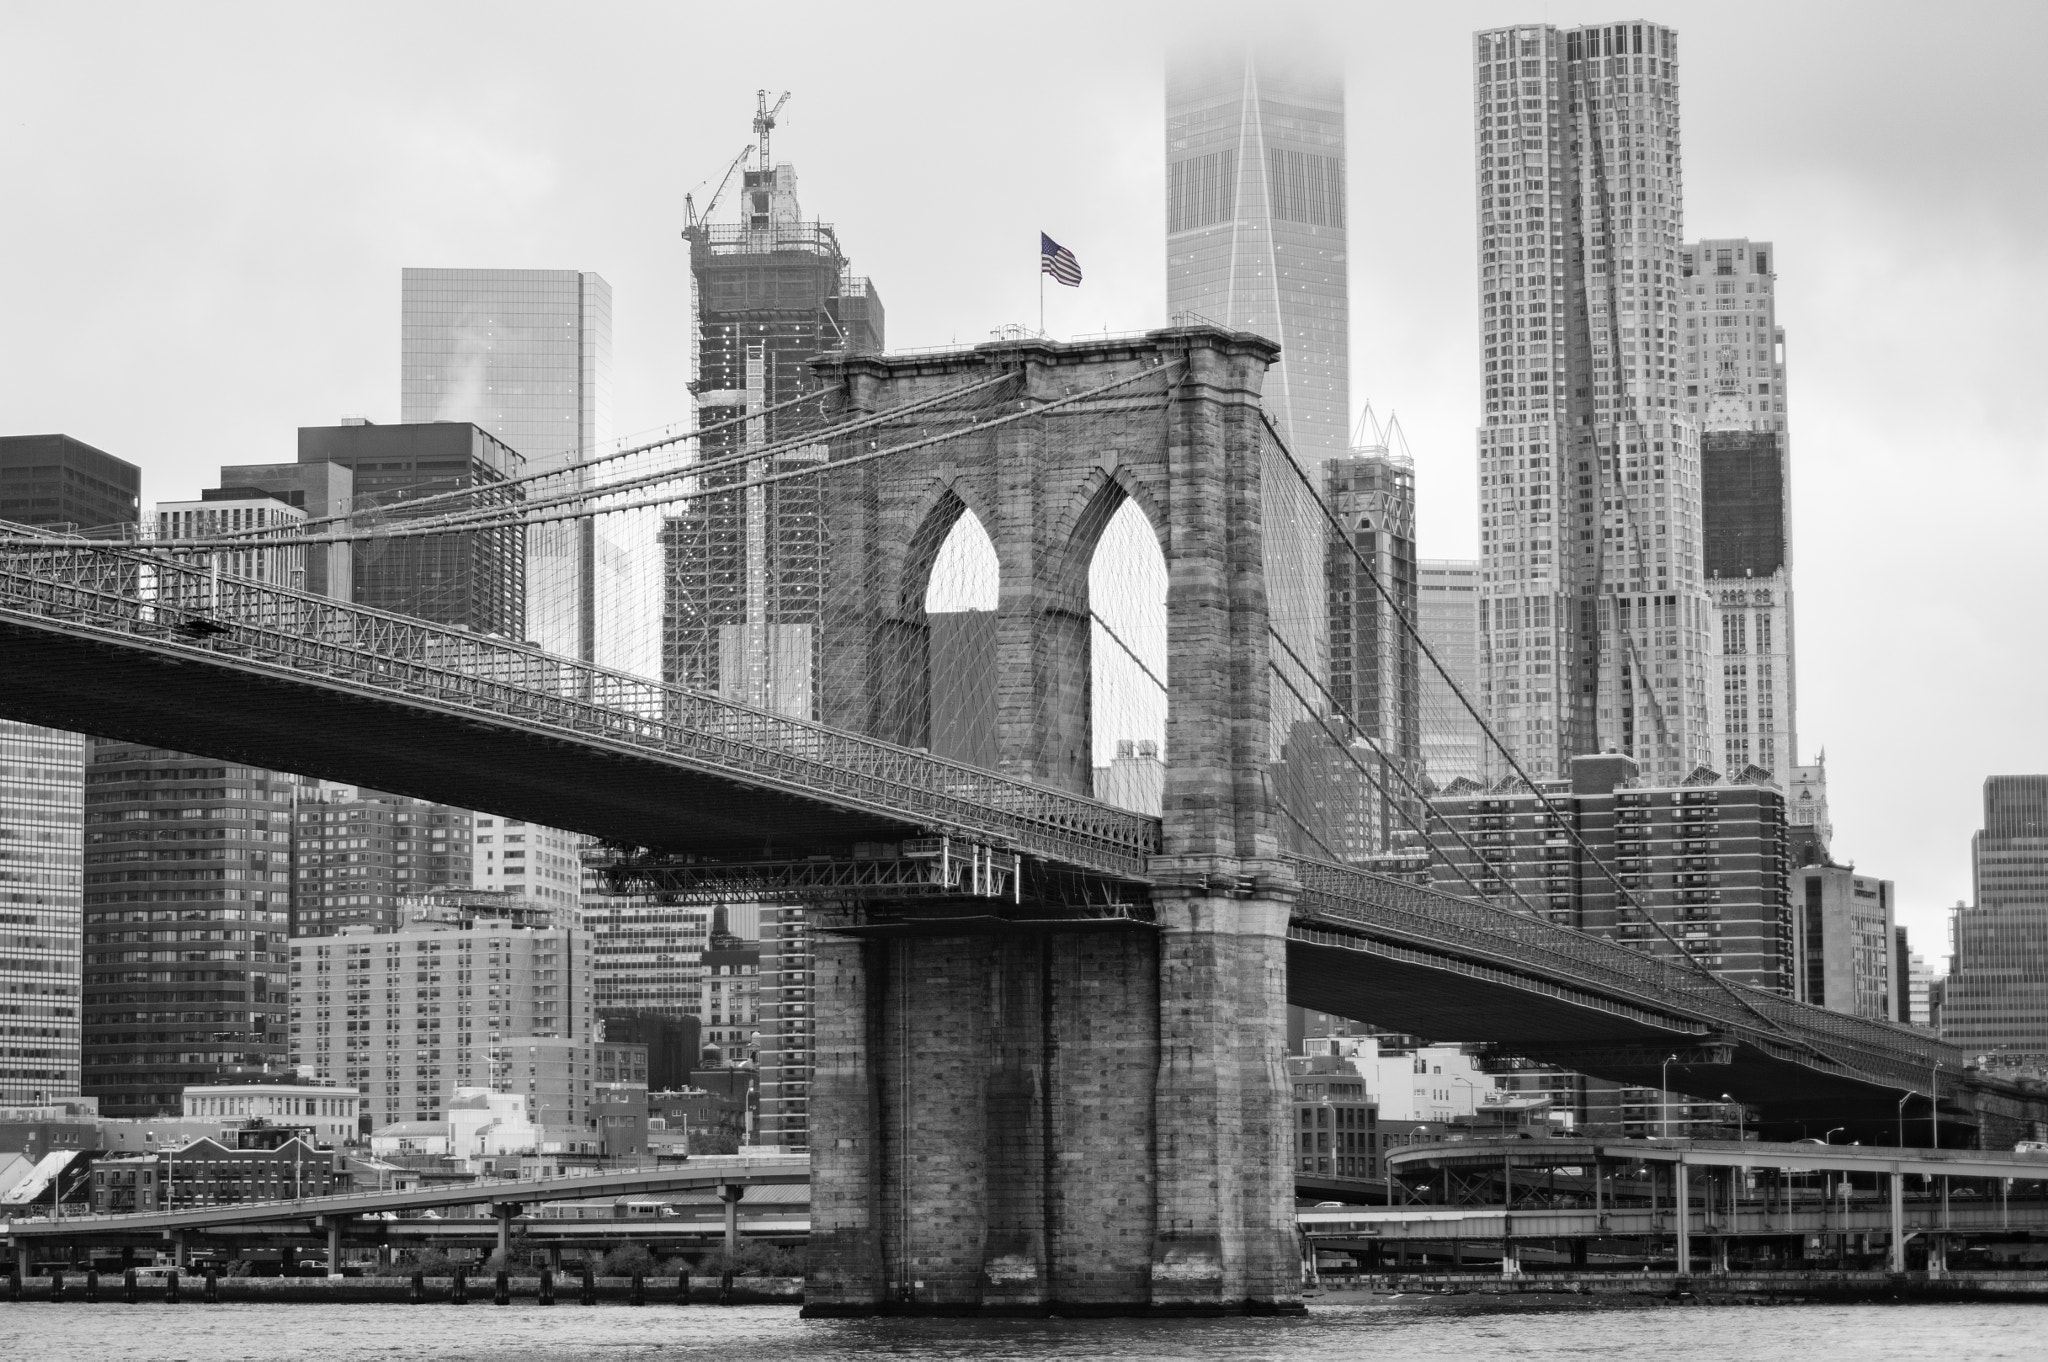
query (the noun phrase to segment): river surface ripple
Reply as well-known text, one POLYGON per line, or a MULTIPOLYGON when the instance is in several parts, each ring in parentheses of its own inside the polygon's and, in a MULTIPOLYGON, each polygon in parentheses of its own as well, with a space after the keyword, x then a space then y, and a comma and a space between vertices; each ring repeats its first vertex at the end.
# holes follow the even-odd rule
POLYGON ((1261 1362, 1265 1360, 1490 1358, 1814 1362, 1835 1358, 1953 1362, 2048 1357, 2048 1306, 1991 1304, 1634 1308, 1591 1305, 1509 1309, 1439 1300, 1316 1305, 1307 1319, 1137 1320, 923 1320, 803 1321, 791 1307, 531 1306, 20 1304, 0 1306, 0 1356, 36 1362, 397 1362, 570 1362, 582 1359, 716 1358, 721 1362, 808 1362, 812 1359, 880 1358, 913 1360, 1170 1359, 1174 1362, 1261 1362))

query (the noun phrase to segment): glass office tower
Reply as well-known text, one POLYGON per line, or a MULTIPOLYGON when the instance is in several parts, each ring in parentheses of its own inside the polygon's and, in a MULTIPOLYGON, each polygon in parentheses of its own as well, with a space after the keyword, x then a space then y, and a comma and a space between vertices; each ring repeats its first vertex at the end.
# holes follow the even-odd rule
POLYGON ((4 1013, 6 1043, 0 1047, 0 1102, 28 1104, 80 1092, 80 946, 81 942, 83 739, 76 734, 0 720, 0 918, 8 945, 0 954, 0 1013, 4 1013))
MULTIPOLYGON (((406 268, 403 272, 401 422, 472 422, 522 456, 528 473, 545 472, 587 459, 611 440, 611 295, 608 283, 595 273, 564 270, 406 268)), ((526 554, 527 636, 552 652, 642 671, 653 665, 637 653, 655 646, 637 613, 627 585, 633 552, 651 553, 653 546, 607 542, 592 519, 530 527, 526 554)))
MULTIPOLYGON (((0 1037, 0 1103, 31 1103, 79 1094, 81 1078, 82 833, 85 739, 74 733, 0 720, 0 937, 0 1037)), ((66 434, 0 436, 0 522, 116 537, 132 533, 139 520, 140 468, 66 434)))
POLYGON ((1941 1035, 1993 1067, 2022 1063, 2036 1068, 2048 1062, 2048 775, 2006 775, 1986 778, 1983 794, 1983 826, 1972 841, 1974 904, 1956 906, 1953 921, 1954 956, 1941 1014, 1941 1035))
POLYGON ((1310 466, 1347 453, 1349 424, 1344 92, 1341 72, 1297 55, 1234 52, 1175 55, 1168 64, 1166 138, 1169 309, 1280 341, 1282 353, 1264 386, 1266 408, 1297 457, 1310 466))

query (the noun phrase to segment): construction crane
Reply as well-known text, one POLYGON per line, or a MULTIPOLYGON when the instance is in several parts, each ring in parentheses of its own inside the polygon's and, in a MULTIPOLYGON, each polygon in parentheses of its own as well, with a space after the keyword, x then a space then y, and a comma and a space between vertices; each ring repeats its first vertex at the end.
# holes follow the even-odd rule
POLYGON ((760 164, 762 169, 772 173, 774 166, 770 153, 770 137, 775 126, 777 117, 790 97, 790 91, 784 91, 772 109, 768 108, 765 88, 757 91, 757 113, 752 123, 760 153, 760 164))
POLYGON ((731 162, 720 181, 718 187, 708 201, 701 219, 694 208, 693 192, 685 194, 686 225, 683 235, 687 237, 709 220, 732 175, 755 149, 753 144, 747 144, 731 162))

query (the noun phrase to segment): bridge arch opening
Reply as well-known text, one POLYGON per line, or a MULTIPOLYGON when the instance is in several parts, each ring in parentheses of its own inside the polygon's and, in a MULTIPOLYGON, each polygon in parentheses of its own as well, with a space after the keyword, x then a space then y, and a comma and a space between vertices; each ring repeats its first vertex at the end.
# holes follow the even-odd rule
POLYGON ((979 517, 956 496, 949 496, 927 521, 926 543, 937 542, 926 563, 921 564, 927 706, 926 744, 934 754, 994 770, 999 764, 997 701, 997 627, 1001 572, 994 545, 979 517), (951 517, 942 541, 936 536, 944 517, 951 517))
POLYGON ((1104 492, 1112 494, 1089 560, 1087 596, 1090 623, 1089 700, 1094 795, 1105 802, 1155 815, 1162 811, 1168 697, 1167 569, 1159 532, 1139 502, 1111 483, 1104 492))

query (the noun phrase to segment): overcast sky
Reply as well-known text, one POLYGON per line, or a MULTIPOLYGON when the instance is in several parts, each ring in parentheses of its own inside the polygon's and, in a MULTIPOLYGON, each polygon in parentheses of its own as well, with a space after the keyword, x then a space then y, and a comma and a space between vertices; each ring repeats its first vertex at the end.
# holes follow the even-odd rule
POLYGON ((747 143, 756 87, 792 90, 774 152, 797 166, 805 213, 829 219, 885 301, 893 348, 969 341, 1036 314, 1038 230, 1075 250, 1088 282, 1050 300, 1054 333, 1147 328, 1164 322, 1161 51, 1171 37, 1254 13, 1343 55, 1349 74, 1353 402, 1398 412, 1417 458, 1425 556, 1476 554, 1474 427, 1478 401, 1468 33, 1494 24, 1655 18, 1680 29, 1687 234, 1774 240, 1789 353, 1801 757, 1826 747, 1839 856, 1895 881, 1918 948, 1945 953, 1943 906, 1969 894, 1969 846, 1986 773, 2046 771, 2042 614, 2047 286, 2047 5, 1724 4, 1629 11, 1575 4, 818 4, 31 4, 0 2, 0 432, 65 431, 145 468, 144 501, 193 495, 225 463, 291 460, 298 425, 398 418, 399 272, 404 265, 574 268, 599 271, 613 287, 616 430, 651 428, 685 413, 687 267, 681 202, 747 143))

